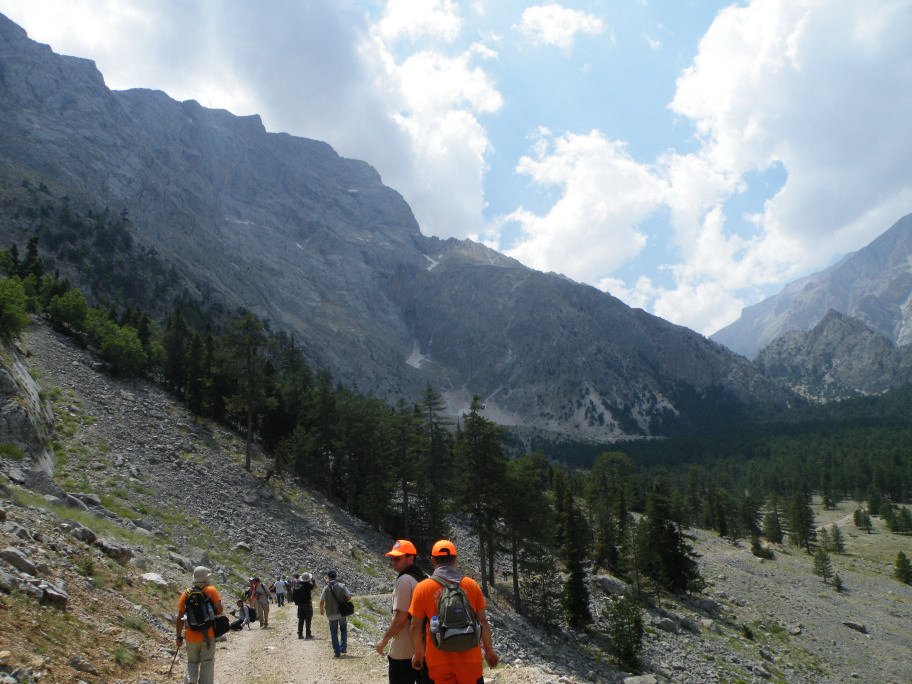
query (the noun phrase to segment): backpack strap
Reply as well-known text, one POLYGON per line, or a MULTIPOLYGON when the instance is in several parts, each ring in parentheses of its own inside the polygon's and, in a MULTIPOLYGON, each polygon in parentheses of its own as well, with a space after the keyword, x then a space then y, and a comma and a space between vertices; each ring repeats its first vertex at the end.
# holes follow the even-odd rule
POLYGON ((336 592, 336 588, 338 585, 337 581, 330 584, 330 590, 333 595, 334 599, 336 600, 337 606, 341 605, 345 601, 344 594, 341 600, 336 592))
POLYGON ((456 582, 452 582, 444 579, 436 575, 431 575, 430 578, 440 584, 443 588, 452 587, 457 587, 461 588, 461 583, 463 578, 456 582))

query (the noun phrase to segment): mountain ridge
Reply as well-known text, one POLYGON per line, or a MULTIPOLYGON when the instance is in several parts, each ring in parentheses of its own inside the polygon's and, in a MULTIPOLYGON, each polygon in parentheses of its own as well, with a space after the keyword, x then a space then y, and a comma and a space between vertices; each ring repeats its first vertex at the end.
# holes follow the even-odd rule
MULTIPOLYGON (((763 402, 787 403, 794 396, 740 358, 694 332, 629 307, 609 295, 554 274, 540 274, 477 243, 424 236, 406 202, 365 162, 340 158, 327 143, 266 131, 259 117, 206 109, 193 100, 178 103, 158 90, 109 91, 92 61, 60 57, 32 41, 6 17, 0 19, 0 163, 127 214, 134 239, 161 254, 190 298, 220 302, 227 311, 242 307, 294 334, 310 362, 357 389, 389 400, 417 398, 429 383, 448 398, 450 414, 459 415, 474 394, 509 425, 607 441, 622 437, 670 434, 707 425, 734 410, 763 402)), ((0 223, 0 239, 24 242, 22 222, 0 223)))
POLYGON ((897 221, 885 232, 863 248, 844 257, 831 267, 787 284, 780 293, 744 309, 738 320, 713 334, 712 339, 749 358, 754 358, 762 348, 784 333, 794 330, 809 331, 832 309, 859 320, 898 346, 912 344, 912 214, 908 214, 897 221))

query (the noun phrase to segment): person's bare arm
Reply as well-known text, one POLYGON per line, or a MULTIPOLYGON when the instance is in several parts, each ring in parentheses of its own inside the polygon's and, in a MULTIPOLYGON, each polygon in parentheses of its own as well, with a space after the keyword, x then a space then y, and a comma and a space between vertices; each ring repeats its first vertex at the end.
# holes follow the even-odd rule
POLYGON ((408 612, 396 609, 393 614, 393 618, 390 625, 384 633, 381 639, 376 645, 376 649, 379 654, 383 655, 386 647, 390 640, 401 632, 408 622, 408 612))
POLYGON ((423 638, 424 627, 423 620, 412 617, 410 628, 410 632, 414 653, 412 659, 412 665, 413 669, 420 670, 424 666, 425 652, 423 638))
POLYGON ((499 662, 499 656, 495 651, 493 645, 491 628, 486 616, 485 610, 483 609, 477 612, 476 616, 481 626, 481 638, 485 661, 492 668, 496 668, 499 662))

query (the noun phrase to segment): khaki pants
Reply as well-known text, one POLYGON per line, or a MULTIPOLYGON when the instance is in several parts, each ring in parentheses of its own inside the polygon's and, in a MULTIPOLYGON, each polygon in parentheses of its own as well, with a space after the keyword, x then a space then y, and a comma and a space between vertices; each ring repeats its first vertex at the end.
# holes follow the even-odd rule
POLYGON ((200 642, 185 642, 187 654, 187 670, 184 684, 214 684, 214 665, 215 645, 214 638, 200 642))
POLYGON ((256 604, 257 617, 261 627, 268 625, 268 620, 270 604, 267 602, 263 602, 257 601, 256 604))

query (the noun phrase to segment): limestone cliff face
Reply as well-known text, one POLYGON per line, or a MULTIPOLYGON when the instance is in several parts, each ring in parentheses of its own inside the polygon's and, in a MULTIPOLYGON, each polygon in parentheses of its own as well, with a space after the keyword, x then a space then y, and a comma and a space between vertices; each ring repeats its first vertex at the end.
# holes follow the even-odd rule
POLYGON ((48 472, 52 470, 53 462, 49 448, 53 427, 53 415, 49 403, 41 397, 38 387, 14 346, 0 347, 0 444, 11 445, 21 453, 24 461, 23 466, 27 468, 36 468, 48 472))
MULTIPOLYGON (((662 434, 694 428, 754 401, 784 402, 789 395, 745 360, 693 332, 628 307, 611 296, 554 274, 542 274, 473 242, 424 237, 408 205, 364 162, 341 158, 325 143, 265 131, 258 116, 239 117, 148 90, 109 91, 92 61, 60 56, 30 40, 19 27, 0 16, 0 163, 6 175, 45 179, 73 195, 128 213, 135 240, 157 250, 190 295, 233 308, 244 307, 293 333, 312 363, 330 369, 336 378, 360 390, 393 400, 418 398, 428 382, 444 393, 454 413, 466 408, 473 393, 485 399, 490 415, 504 423, 603 439, 630 434, 662 434)), ((24 244, 29 236, 17 233, 16 223, 0 224, 0 239, 24 244)))

